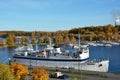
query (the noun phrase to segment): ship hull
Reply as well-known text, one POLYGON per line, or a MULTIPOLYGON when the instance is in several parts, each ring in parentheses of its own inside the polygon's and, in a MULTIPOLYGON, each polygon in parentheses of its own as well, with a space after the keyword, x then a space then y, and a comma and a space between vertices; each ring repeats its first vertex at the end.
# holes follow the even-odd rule
POLYGON ((100 62, 95 61, 97 62, 93 61, 89 61, 88 58, 83 60, 77 59, 56 59, 42 58, 36 58, 22 57, 15 57, 14 55, 13 59, 17 62, 19 62, 25 65, 30 66, 39 66, 52 67, 67 68, 72 68, 81 70, 96 71, 103 72, 107 72, 109 67, 109 60, 99 61, 100 62))

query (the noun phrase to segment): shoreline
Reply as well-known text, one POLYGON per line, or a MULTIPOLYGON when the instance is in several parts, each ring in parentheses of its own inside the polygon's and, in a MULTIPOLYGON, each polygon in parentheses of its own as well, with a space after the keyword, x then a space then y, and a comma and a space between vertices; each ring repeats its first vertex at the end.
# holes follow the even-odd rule
MULTIPOLYGON (((65 69, 61 69, 57 70, 58 71, 59 71, 65 74, 70 75, 70 77, 73 76, 79 76, 80 78, 80 75, 83 80, 96 80, 100 79, 101 80, 101 79, 106 80, 120 80, 120 74, 116 74, 107 72, 102 72, 90 71, 80 70, 76 70, 74 69, 70 71, 71 70, 65 69), (90 79, 91 78, 93 79, 90 79)), ((54 71, 56 72, 56 68, 55 70, 55 68, 51 68, 47 67, 46 70, 51 71, 55 72, 54 71)))
MULTIPOLYGON (((120 73, 118 74, 107 72, 103 72, 89 71, 82 70, 70 69, 72 70, 59 68, 55 67, 57 68, 51 67, 45 67, 48 72, 50 73, 59 72, 63 72, 61 73, 69 75, 69 77, 74 77, 72 76, 77 77, 82 77, 82 80, 120 80, 120 73)), ((29 70, 34 68, 32 67, 27 66, 29 67, 29 70)))

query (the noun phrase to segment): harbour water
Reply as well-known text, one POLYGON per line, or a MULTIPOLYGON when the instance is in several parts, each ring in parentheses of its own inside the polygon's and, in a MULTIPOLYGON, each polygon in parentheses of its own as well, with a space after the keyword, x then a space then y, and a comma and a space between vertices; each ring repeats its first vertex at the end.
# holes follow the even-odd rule
POLYGON ((109 72, 118 73, 120 73, 120 46, 104 47, 95 47, 91 46, 90 49, 90 58, 93 59, 109 59, 110 60, 109 67, 109 72))
MULTIPOLYGON (((109 68, 109 72, 116 73, 120 73, 120 61, 119 63, 120 59, 120 46, 105 47, 97 47, 92 46, 88 47, 90 48, 90 59, 104 59, 102 60, 107 59, 111 60, 110 61, 109 68)), ((10 57, 11 59, 12 57, 12 53, 14 53, 14 51, 15 47, 10 48, 4 47, 5 48, 0 48, 0 62, 7 63, 8 63, 10 57)), ((46 46, 37 46, 39 50, 43 50, 45 47, 46 46)), ((34 48, 36 48, 35 46, 34 48)))

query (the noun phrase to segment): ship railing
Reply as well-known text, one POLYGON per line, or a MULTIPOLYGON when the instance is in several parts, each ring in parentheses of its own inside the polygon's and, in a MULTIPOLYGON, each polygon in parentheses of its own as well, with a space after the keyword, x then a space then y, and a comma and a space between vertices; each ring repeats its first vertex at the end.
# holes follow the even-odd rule
POLYGON ((103 61, 107 61, 104 59, 90 59, 86 62, 90 63, 88 62, 93 63, 98 63, 103 61))

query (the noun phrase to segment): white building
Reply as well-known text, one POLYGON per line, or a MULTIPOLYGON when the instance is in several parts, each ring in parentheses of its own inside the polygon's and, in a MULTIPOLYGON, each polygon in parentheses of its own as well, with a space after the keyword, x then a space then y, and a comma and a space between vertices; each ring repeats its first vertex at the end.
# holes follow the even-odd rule
POLYGON ((115 26, 120 25, 120 17, 116 17, 115 20, 115 26))

